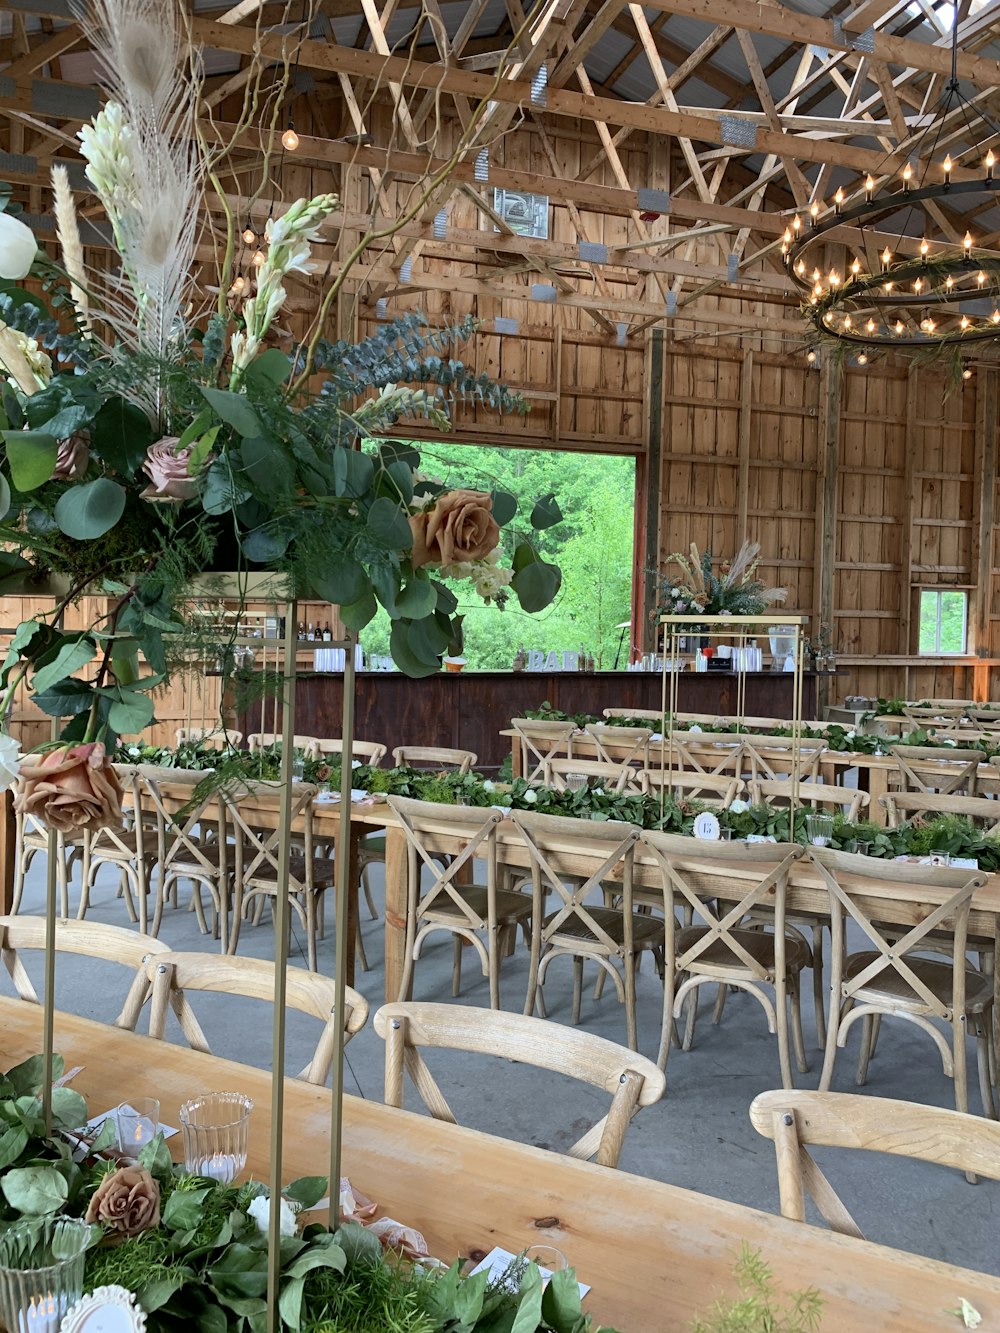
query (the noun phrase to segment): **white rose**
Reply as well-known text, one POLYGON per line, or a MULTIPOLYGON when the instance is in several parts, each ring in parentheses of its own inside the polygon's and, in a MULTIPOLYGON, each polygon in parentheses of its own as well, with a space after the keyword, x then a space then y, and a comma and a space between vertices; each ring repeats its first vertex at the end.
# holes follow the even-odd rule
MULTIPOLYGON (((270 1222, 270 1198, 266 1195, 260 1194, 250 1204, 247 1210, 248 1215, 254 1220, 260 1233, 268 1234, 270 1222)), ((294 1236, 296 1232, 296 1213, 291 1204, 282 1197, 280 1201, 281 1214, 280 1221, 280 1235, 285 1236, 294 1236)))
POLYGON ((534 789, 528 788, 523 795, 523 800, 530 805, 537 803, 537 794, 534 789))
POLYGON ((688 729, 689 733, 702 733, 702 728, 696 724, 692 724, 688 729))
POLYGON ((12 737, 6 734, 0 733, 0 790, 6 789, 15 782, 18 776, 20 765, 20 750, 19 743, 12 737))
POLYGON ((3 211, 0 215, 0 277, 11 280, 19 280, 25 278, 29 272, 37 252, 37 243, 31 230, 17 218, 3 211))
POLYGON ((735 814, 739 814, 744 813, 749 810, 749 803, 741 799, 735 799, 730 804, 728 808, 729 812, 735 814))
POLYGON ((491 792, 495 790, 495 784, 491 780, 487 779, 483 781, 483 787, 484 791, 491 792))

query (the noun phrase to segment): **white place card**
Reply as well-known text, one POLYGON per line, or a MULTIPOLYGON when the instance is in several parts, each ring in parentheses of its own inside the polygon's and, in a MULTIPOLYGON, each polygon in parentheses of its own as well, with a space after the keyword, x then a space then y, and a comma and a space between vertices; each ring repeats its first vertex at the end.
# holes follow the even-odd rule
MULTIPOLYGON (((518 1255, 500 1247, 495 1247, 469 1272, 468 1277, 486 1270, 489 1274, 491 1283, 500 1281, 513 1264, 519 1260, 518 1255)), ((590 1285, 578 1283, 581 1299, 591 1290, 590 1285)), ((544 1280, 552 1277, 552 1271, 540 1265, 539 1270, 544 1280)))

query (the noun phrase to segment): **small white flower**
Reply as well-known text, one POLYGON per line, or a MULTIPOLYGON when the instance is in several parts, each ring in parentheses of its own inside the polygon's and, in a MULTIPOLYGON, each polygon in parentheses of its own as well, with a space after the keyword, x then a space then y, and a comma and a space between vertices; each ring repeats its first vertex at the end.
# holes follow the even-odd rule
POLYGON ((945 738, 943 741, 943 745, 953 748, 957 746, 957 742, 952 739, 945 738))
POLYGON ((362 761, 357 759, 353 759, 352 762, 352 768, 357 768, 362 766, 362 761))
POLYGON ((846 739, 853 739, 856 734, 856 728, 849 728, 844 733, 846 739))
POLYGON ((482 785, 484 791, 491 792, 495 790, 495 785, 490 779, 485 779, 482 785))
MULTIPOLYGON (((252 1200, 247 1210, 248 1215, 254 1220, 260 1233, 268 1235, 270 1219, 270 1198, 262 1193, 252 1200)), ((280 1221, 280 1235, 285 1236, 294 1236, 296 1232, 296 1212, 290 1203, 282 1197, 280 1201, 281 1216, 280 1221)))
POLYGON ((730 804, 728 808, 729 812, 735 814, 745 813, 750 807, 747 801, 740 799, 734 799, 730 804))
POLYGON ((6 734, 0 733, 0 790, 4 790, 10 786, 16 781, 20 766, 20 750, 19 743, 12 737, 6 734))
POLYGON ((592 791, 592 795, 597 796, 602 796, 606 794, 603 787, 597 786, 592 791))
POLYGON ((523 795, 523 799, 527 804, 532 805, 537 803, 537 794, 534 789, 528 788, 523 795))
POLYGON ((702 733, 702 727, 696 724, 692 724, 688 729, 689 733, 702 733))
POLYGON ((141 748, 135 744, 128 747, 127 753, 134 758, 141 754, 141 748))

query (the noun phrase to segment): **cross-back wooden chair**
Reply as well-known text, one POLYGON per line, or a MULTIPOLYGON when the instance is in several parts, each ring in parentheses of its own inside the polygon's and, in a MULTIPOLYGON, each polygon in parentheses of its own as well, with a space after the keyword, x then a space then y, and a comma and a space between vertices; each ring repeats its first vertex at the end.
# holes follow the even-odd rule
POLYGON ((972 796, 976 794, 979 765, 985 763, 985 755, 981 750, 931 746, 894 745, 890 747, 890 753, 897 765, 900 790, 907 792, 972 796))
POLYGON ((427 937, 436 932, 451 933, 454 947, 452 994, 460 994, 463 940, 475 949, 489 984, 491 1008, 499 1009, 501 945, 521 926, 527 935, 533 907, 532 897, 500 887, 496 836, 504 815, 499 810, 450 806, 390 796, 387 802, 398 818, 407 842, 407 905, 405 959, 399 994, 402 1000, 410 995, 414 967, 427 937), (485 861, 485 883, 470 882, 475 860, 485 861), (432 878, 429 888, 422 888, 422 871, 427 870, 432 878), (460 852, 453 851, 456 838, 462 843, 460 852), (451 855, 441 858, 442 848, 451 855))
POLYGON ((590 723, 585 728, 586 735, 595 743, 597 759, 601 762, 646 767, 649 755, 649 744, 652 733, 652 728, 620 727, 590 723))
POLYGON ((930 1035, 941 1057, 944 1073, 954 1081, 956 1108, 967 1111, 966 1024, 976 1033, 980 1086, 985 1115, 994 1116, 989 1049, 992 1031, 993 980, 967 962, 968 922, 974 892, 987 881, 980 871, 897 863, 810 846, 808 853, 828 890, 831 912, 831 986, 826 1048, 820 1091, 830 1090, 837 1050, 845 1045, 850 1027, 859 1019, 864 1020, 856 1083, 866 1083, 877 1018, 898 1016, 930 1035), (905 933, 879 924, 879 888, 884 896, 912 902, 913 924, 905 933), (845 953, 845 920, 850 917, 867 937, 870 948, 845 953), (952 940, 951 959, 922 956, 941 952, 934 932, 948 931, 952 940))
POLYGON ((647 720, 656 724, 652 729, 656 731, 660 731, 664 716, 661 709, 652 709, 624 707, 622 708, 606 708, 601 711, 604 718, 609 720, 617 718, 638 719, 647 720))
POLYGON ((861 790, 825 783, 799 782, 796 787, 790 779, 759 779, 749 783, 750 800, 754 804, 763 802, 777 806, 789 806, 794 794, 797 805, 819 811, 842 815, 846 821, 853 823, 866 816, 870 803, 870 793, 861 790))
MULTIPOLYGON (((11 911, 16 914, 20 909, 27 873, 34 858, 40 853, 47 857, 49 844, 49 829, 38 819, 21 811, 16 811, 16 861, 11 911)), ((77 863, 82 859, 87 835, 83 832, 69 835, 56 831, 56 871, 60 913, 64 918, 69 916, 69 887, 77 863)), ((86 905, 81 896, 80 908, 86 912, 86 905)), ((20 791, 22 784, 20 779, 14 791, 20 791)))
POLYGON ((537 1018, 447 1004, 387 1003, 374 1014, 375 1031, 385 1040, 385 1104, 402 1108, 404 1071, 409 1075, 426 1107, 436 1119, 456 1124, 455 1117, 422 1054, 422 1049, 450 1049, 488 1055, 560 1073, 612 1094, 610 1111, 565 1151, 569 1156, 611 1167, 617 1167, 629 1122, 639 1109, 659 1101, 665 1089, 665 1076, 650 1060, 603 1038, 537 1018))
POLYGON ((542 776, 542 783, 559 791, 598 786, 614 792, 639 791, 642 772, 626 764, 597 760, 556 758, 546 761, 542 776))
POLYGON ((207 891, 214 910, 214 931, 219 933, 224 953, 229 948, 229 903, 233 871, 232 849, 227 840, 225 822, 217 796, 214 792, 195 799, 194 790, 205 778, 205 773, 196 770, 166 769, 151 765, 136 765, 139 785, 135 818, 137 824, 150 815, 155 821, 162 843, 157 855, 158 880, 151 934, 158 935, 165 903, 175 893, 179 881, 188 880, 193 884, 193 899, 200 930, 209 933, 200 891, 207 891), (182 789, 180 797, 169 791, 170 787, 182 789))
POLYGON ((89 907, 90 895, 97 876, 103 866, 112 866, 118 871, 120 892, 131 920, 138 923, 141 934, 149 934, 149 905, 153 875, 165 847, 165 829, 162 821, 154 816, 150 821, 143 803, 143 779, 137 767, 115 764, 114 768, 122 788, 124 816, 120 825, 108 825, 85 834, 81 862, 81 894, 77 919, 83 919, 89 907))
MULTIPOLYGON (((248 734, 247 739, 248 752, 252 753, 282 745, 283 738, 282 733, 270 733, 262 732, 248 734)), ((313 759, 319 757, 319 741, 316 737, 305 735, 293 735, 293 749, 304 751, 304 757, 313 759)))
POLYGON ((827 747, 823 739, 746 735, 744 739, 743 759, 744 775, 749 782, 789 779, 796 773, 800 782, 815 782, 818 778, 821 758, 827 747))
MULTIPOLYGON (((355 739, 352 744, 353 757, 372 767, 379 767, 387 751, 386 744, 355 739)), ((334 756, 339 759, 343 752, 343 740, 338 738, 317 738, 315 744, 317 755, 323 757, 334 756)))
MULTIPOLYGON (((125 928, 82 921, 56 919, 55 952, 106 960, 130 968, 134 975, 121 1010, 113 1025, 130 1031, 134 1030, 149 990, 146 972, 147 960, 170 952, 168 946, 154 938, 125 928)), ((21 1000, 35 1004, 41 1003, 19 955, 25 952, 46 950, 46 923, 43 917, 0 916, 0 955, 21 1000)))
POLYGON ((965 710, 965 715, 972 723, 992 732, 1000 728, 1000 709, 984 707, 971 707, 965 710))
POLYGON ((786 936, 785 903, 789 872, 802 853, 802 847, 790 844, 700 843, 686 836, 647 830, 641 833, 639 855, 650 858, 661 872, 665 927, 665 1007, 657 1065, 664 1069, 670 1049, 670 1017, 679 1017, 690 995, 690 1008, 682 1047, 691 1049, 698 987, 708 984, 738 987, 754 997, 764 1010, 770 1033, 776 1034, 783 1086, 793 1086, 789 1050, 788 1007, 792 1016, 792 1033, 799 1072, 807 1072, 800 1017, 799 976, 808 961, 809 949, 800 938, 786 936), (746 914, 763 906, 774 909, 774 932, 742 928, 746 914), (690 911, 693 924, 677 929, 675 918, 681 911, 690 911), (774 1001, 763 989, 773 987, 774 1001))
POLYGON ((673 732, 669 739, 669 754, 665 747, 664 760, 680 770, 713 776, 724 775, 742 778, 743 737, 726 733, 712 734, 687 732, 673 732))
MULTIPOLYGON (((241 781, 219 792, 234 842, 234 909, 227 953, 236 953, 242 916, 256 912, 256 921, 265 902, 276 898, 282 876, 279 821, 274 815, 283 787, 279 781, 241 781), (268 817, 262 820, 262 806, 269 807, 268 817)), ((326 891, 335 887, 335 858, 323 854, 314 837, 312 815, 317 786, 295 782, 291 792, 289 818, 296 837, 287 865, 288 898, 306 933, 308 968, 318 972, 318 939, 321 928, 321 898, 326 891)))
POLYGON ((539 781, 542 777, 547 760, 558 757, 572 757, 572 740, 578 729, 574 722, 546 721, 522 718, 513 718, 510 725, 515 732, 515 744, 519 747, 521 775, 529 782, 539 781))
POLYGON ((1000 832, 1000 801, 988 798, 950 795, 945 796, 935 793, 899 792, 886 794, 880 798, 880 803, 886 812, 887 823, 890 828, 895 828, 905 821, 922 822, 939 814, 951 814, 965 816, 979 826, 984 835, 992 836, 1000 832))
MULTIPOLYGON (((164 1039, 168 1007, 174 1011, 185 1039, 194 1050, 210 1053, 209 1042, 189 1002, 190 992, 216 993, 274 1002, 275 963, 252 958, 169 951, 149 958, 145 971, 152 989, 149 1030, 150 1038, 164 1039)), ((296 1076, 313 1084, 324 1085, 329 1075, 335 1043, 335 980, 296 967, 285 968, 286 1005, 294 1010, 318 1018, 324 1026, 310 1063, 296 1076)), ((344 1012, 344 1039, 346 1044, 365 1025, 369 1007, 363 996, 351 987, 345 987, 344 1012)))
POLYGON ((424 746, 402 746, 393 749, 393 761, 396 766, 427 767, 435 770, 454 769, 461 775, 467 774, 476 762, 478 757, 475 752, 460 748, 424 746))
POLYGON ((533 1014, 536 1002, 545 1018, 543 990, 547 969, 557 957, 570 957, 573 962, 573 1024, 580 1022, 584 961, 592 961, 613 980, 618 1000, 624 1004, 629 1048, 637 1050, 635 978, 638 956, 650 950, 661 970, 664 928, 662 919, 634 912, 632 862, 639 829, 620 822, 602 822, 512 811, 510 817, 529 851, 534 907, 531 966, 525 1014, 533 1014), (606 881, 612 879, 621 907, 599 906, 587 899, 605 895, 606 881), (556 910, 545 914, 545 902, 551 896, 556 910), (587 856, 580 857, 580 848, 589 844, 587 856))
POLYGON ((793 1221, 806 1222, 805 1197, 807 1192, 832 1231, 865 1240, 863 1233, 806 1147, 811 1146, 868 1150, 945 1166, 993 1179, 1000 1179, 1000 1124, 949 1109, 884 1098, 827 1092, 772 1090, 758 1095, 750 1106, 750 1119, 759 1134, 774 1141, 781 1213, 793 1221))
POLYGON ((698 772, 652 769, 644 770, 641 776, 643 793, 659 797, 662 792, 672 793, 676 799, 691 800, 711 808, 721 809, 727 807, 744 793, 744 783, 734 774, 707 774, 698 772))
POLYGON ((918 704, 905 704, 903 710, 903 715, 922 726, 929 722, 940 721, 956 721, 965 715, 968 705, 961 701, 937 701, 933 700, 918 704))
POLYGON ((175 730, 175 745, 197 743, 213 749, 222 749, 239 747, 244 739, 244 733, 238 730, 217 726, 210 727, 180 727, 175 730))

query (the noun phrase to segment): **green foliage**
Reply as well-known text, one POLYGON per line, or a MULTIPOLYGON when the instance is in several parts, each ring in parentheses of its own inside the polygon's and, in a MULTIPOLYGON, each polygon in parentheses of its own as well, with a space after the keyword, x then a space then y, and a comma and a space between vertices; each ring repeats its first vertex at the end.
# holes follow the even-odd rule
POLYGON ((780 1293, 769 1266, 764 1262, 759 1252, 744 1244, 735 1271, 740 1296, 734 1300, 719 1299, 706 1319, 696 1319, 691 1333, 812 1333, 820 1327, 823 1301, 817 1290, 811 1289, 785 1296, 780 1293))

